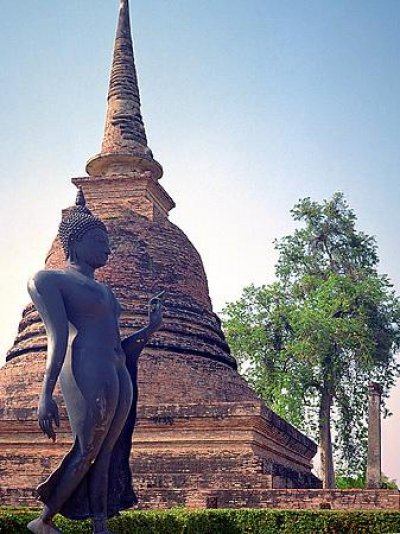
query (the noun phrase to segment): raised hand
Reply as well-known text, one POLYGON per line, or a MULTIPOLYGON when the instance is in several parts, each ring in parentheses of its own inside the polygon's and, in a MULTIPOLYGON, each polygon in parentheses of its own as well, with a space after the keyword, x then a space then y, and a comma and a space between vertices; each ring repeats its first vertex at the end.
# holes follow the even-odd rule
POLYGON ((163 307, 163 303, 165 295, 165 291, 163 291, 158 294, 150 299, 149 304, 149 329, 153 332, 159 329, 162 322, 163 307))
POLYGON ((53 427, 53 422, 58 428, 60 425, 59 414, 57 405, 53 398, 48 396, 42 396, 39 401, 38 414, 38 419, 39 425, 43 433, 47 435, 49 439, 52 439, 54 443, 56 440, 56 433, 53 427))

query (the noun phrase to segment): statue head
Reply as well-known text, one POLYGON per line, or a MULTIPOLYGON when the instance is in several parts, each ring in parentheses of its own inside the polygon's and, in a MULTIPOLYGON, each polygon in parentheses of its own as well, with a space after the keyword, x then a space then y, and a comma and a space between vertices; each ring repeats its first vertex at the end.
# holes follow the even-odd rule
POLYGON ((95 268, 101 267, 105 264, 110 253, 107 230, 104 224, 100 219, 93 215, 87 207, 83 192, 79 187, 75 204, 62 219, 60 224, 58 233, 66 258, 70 261, 83 261, 95 268))

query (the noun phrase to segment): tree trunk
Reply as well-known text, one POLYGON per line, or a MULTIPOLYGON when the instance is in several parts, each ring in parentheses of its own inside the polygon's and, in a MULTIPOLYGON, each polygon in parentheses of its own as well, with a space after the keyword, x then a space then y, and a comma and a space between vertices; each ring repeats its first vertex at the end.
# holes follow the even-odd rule
POLYGON ((334 489, 336 486, 333 459, 333 455, 331 435, 331 418, 332 396, 325 387, 322 393, 319 415, 319 439, 320 453, 322 477, 324 489, 334 489))

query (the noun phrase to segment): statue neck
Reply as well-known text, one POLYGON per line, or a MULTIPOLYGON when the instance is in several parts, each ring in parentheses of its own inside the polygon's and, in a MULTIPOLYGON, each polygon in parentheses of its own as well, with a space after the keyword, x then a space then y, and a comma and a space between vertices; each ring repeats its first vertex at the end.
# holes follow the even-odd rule
POLYGON ((78 263, 72 260, 68 261, 67 268, 72 271, 76 272, 89 278, 94 279, 94 275, 95 269, 87 264, 78 263))

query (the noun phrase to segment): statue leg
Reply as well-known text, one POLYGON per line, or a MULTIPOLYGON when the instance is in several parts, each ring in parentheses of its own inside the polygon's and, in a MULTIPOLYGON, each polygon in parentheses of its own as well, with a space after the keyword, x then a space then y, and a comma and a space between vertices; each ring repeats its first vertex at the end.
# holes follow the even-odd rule
POLYGON ((93 519, 93 528, 95 533, 108 533, 106 525, 108 514, 107 515, 108 493, 108 477, 110 466, 111 455, 115 444, 123 428, 131 407, 132 399, 132 385, 130 377, 125 367, 118 370, 119 386, 119 399, 117 407, 107 435, 103 442, 101 449, 90 471, 88 478, 89 501, 93 519))
MULTIPOLYGON (((28 530, 36 534, 62 534, 62 532, 53 525, 52 519, 57 512, 59 512, 63 505, 79 485, 87 473, 98 454, 104 440, 104 428, 96 424, 91 416, 87 422, 87 429, 93 430, 77 437, 77 442, 72 450, 66 457, 59 468, 53 475, 58 475, 58 471, 61 470, 61 475, 57 477, 57 481, 53 486, 52 477, 43 485, 50 485, 52 488, 51 493, 45 501, 45 505, 40 517, 27 525, 28 530)), ((109 421, 107 427, 110 425, 111 421, 109 421)))
POLYGON ((38 488, 39 494, 53 515, 61 510, 64 504, 78 487, 93 465, 102 448, 115 415, 119 399, 119 382, 116 370, 112 368, 107 370, 107 378, 92 375, 87 378, 80 391, 80 396, 76 394, 73 405, 69 397, 67 405, 69 412, 72 405, 70 417, 76 440, 74 447, 64 459, 60 466, 42 486, 38 488))

